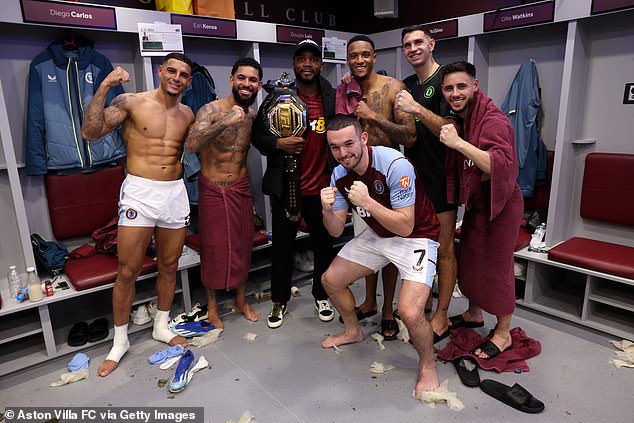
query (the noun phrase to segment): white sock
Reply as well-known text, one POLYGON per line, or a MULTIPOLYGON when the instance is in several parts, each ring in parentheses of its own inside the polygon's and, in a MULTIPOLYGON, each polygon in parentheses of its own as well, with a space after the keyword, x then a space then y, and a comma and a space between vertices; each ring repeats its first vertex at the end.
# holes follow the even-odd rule
POLYGON ((122 357, 127 351, 131 347, 128 338, 128 324, 120 326, 114 326, 114 333, 113 346, 105 360, 110 360, 118 363, 122 357))
POLYGON ((153 332, 152 335, 154 339, 167 343, 177 335, 170 331, 168 327, 169 317, 169 311, 165 311, 157 310, 154 320, 153 332))

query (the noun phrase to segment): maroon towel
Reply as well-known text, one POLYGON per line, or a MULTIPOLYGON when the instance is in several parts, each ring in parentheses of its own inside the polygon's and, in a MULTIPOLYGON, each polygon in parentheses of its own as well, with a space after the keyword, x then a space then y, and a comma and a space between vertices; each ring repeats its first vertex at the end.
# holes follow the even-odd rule
POLYGON ((366 100, 361 87, 358 82, 353 78, 349 84, 338 84, 336 91, 336 98, 335 113, 337 114, 352 115, 356 106, 359 101, 364 101, 366 100))
MULTIPOLYGON (((462 138, 476 147, 487 152, 491 160, 491 190, 489 219, 492 220, 502 211, 514 192, 519 187, 516 181, 518 174, 517 158, 513 128, 507 116, 480 90, 475 93, 470 120, 464 123, 463 134, 462 138)), ((445 161, 447 180, 447 195, 449 203, 463 203, 467 210, 470 209, 475 196, 480 190, 481 177, 483 172, 469 161, 458 151, 448 148, 445 161)))
POLYGON ((541 346, 540 342, 526 336, 526 334, 522 329, 518 327, 511 329, 510 333, 512 338, 512 348, 501 352, 497 357, 488 360, 482 359, 470 352, 490 337, 483 338, 472 329, 461 327, 451 332, 451 342, 442 350, 438 354, 438 358, 445 361, 452 361, 460 357, 468 356, 474 358, 482 370, 494 370, 498 372, 512 372, 518 369, 525 373, 530 370, 526 360, 535 356, 541 352, 541 346))

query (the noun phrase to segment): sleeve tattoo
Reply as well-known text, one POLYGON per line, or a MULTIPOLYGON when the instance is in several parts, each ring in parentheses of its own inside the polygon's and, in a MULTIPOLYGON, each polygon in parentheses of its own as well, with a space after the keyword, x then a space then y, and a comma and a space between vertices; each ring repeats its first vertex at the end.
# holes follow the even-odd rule
POLYGON ((189 134, 185 142, 185 148, 188 153, 196 153, 205 149, 209 142, 213 142, 214 139, 230 126, 226 123, 236 114, 233 110, 220 118, 221 114, 213 105, 207 104, 198 111, 195 122, 190 129, 189 134))

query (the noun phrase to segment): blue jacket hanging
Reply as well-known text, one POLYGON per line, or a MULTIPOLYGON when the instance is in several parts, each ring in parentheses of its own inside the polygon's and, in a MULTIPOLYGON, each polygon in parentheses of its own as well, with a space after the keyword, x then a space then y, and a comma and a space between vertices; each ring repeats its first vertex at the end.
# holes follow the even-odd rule
MULTIPOLYGON (((210 102, 216 100, 215 84, 212 77, 205 67, 194 63, 192 70, 192 82, 183 95, 181 102, 190 107, 195 115, 201 107, 210 102)), ((190 204, 198 204, 198 177, 200 170, 200 161, 197 153, 188 153, 184 152, 182 157, 183 171, 183 177, 190 204)))
POLYGON ((519 167, 519 174, 517 180, 524 197, 532 197, 535 186, 543 184, 546 178, 547 156, 546 146, 541 138, 539 129, 538 114, 541 104, 538 75, 534 61, 530 59, 522 63, 513 81, 501 108, 509 118, 513 126, 515 135, 519 167))
MULTIPOLYGON (((50 44, 46 51, 35 57, 30 65, 28 83, 26 171, 28 175, 44 175, 48 170, 85 169, 108 163, 125 156, 126 152, 119 128, 98 140, 89 142, 82 139, 81 130, 84 108, 92 98, 104 78, 113 70, 113 66, 107 58, 94 50, 92 41, 76 36, 72 51, 65 48, 63 39, 57 40, 50 44)), ((120 86, 112 87, 108 94, 106 105, 117 95, 124 92, 120 86)))

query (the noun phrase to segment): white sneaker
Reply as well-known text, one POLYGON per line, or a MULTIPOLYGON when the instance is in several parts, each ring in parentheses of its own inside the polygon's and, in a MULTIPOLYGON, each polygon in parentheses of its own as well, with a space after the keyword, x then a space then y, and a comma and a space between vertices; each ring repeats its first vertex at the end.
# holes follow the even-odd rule
POLYGON ((151 319, 154 319, 158 310, 157 305, 158 304, 152 301, 147 306, 147 310, 149 315, 151 319))
POLYGON ((517 277, 521 277, 525 275, 526 271, 526 264, 524 263, 518 262, 514 262, 514 276, 517 277))
POLYGON ((332 306, 329 300, 315 300, 315 310, 317 313, 320 320, 324 322, 328 322, 333 320, 335 314, 332 306))
POLYGON ((314 268, 313 264, 307 258, 304 253, 293 252, 293 265, 295 269, 301 272, 308 273, 313 272, 314 268))
POLYGON ((208 317, 207 305, 200 305, 200 303, 196 303, 189 312, 182 313, 171 319, 168 325, 170 329, 178 324, 186 322, 197 322, 202 320, 206 320, 208 317))
POLYGON ((143 325, 149 323, 152 319, 148 312, 147 306, 143 304, 143 305, 138 306, 136 310, 132 312, 132 320, 133 324, 138 325, 143 325))
POLYGON ((267 324, 269 328, 276 328, 282 325, 284 320, 284 316, 287 312, 287 304, 280 304, 274 303, 271 311, 268 316, 267 320, 267 324))

